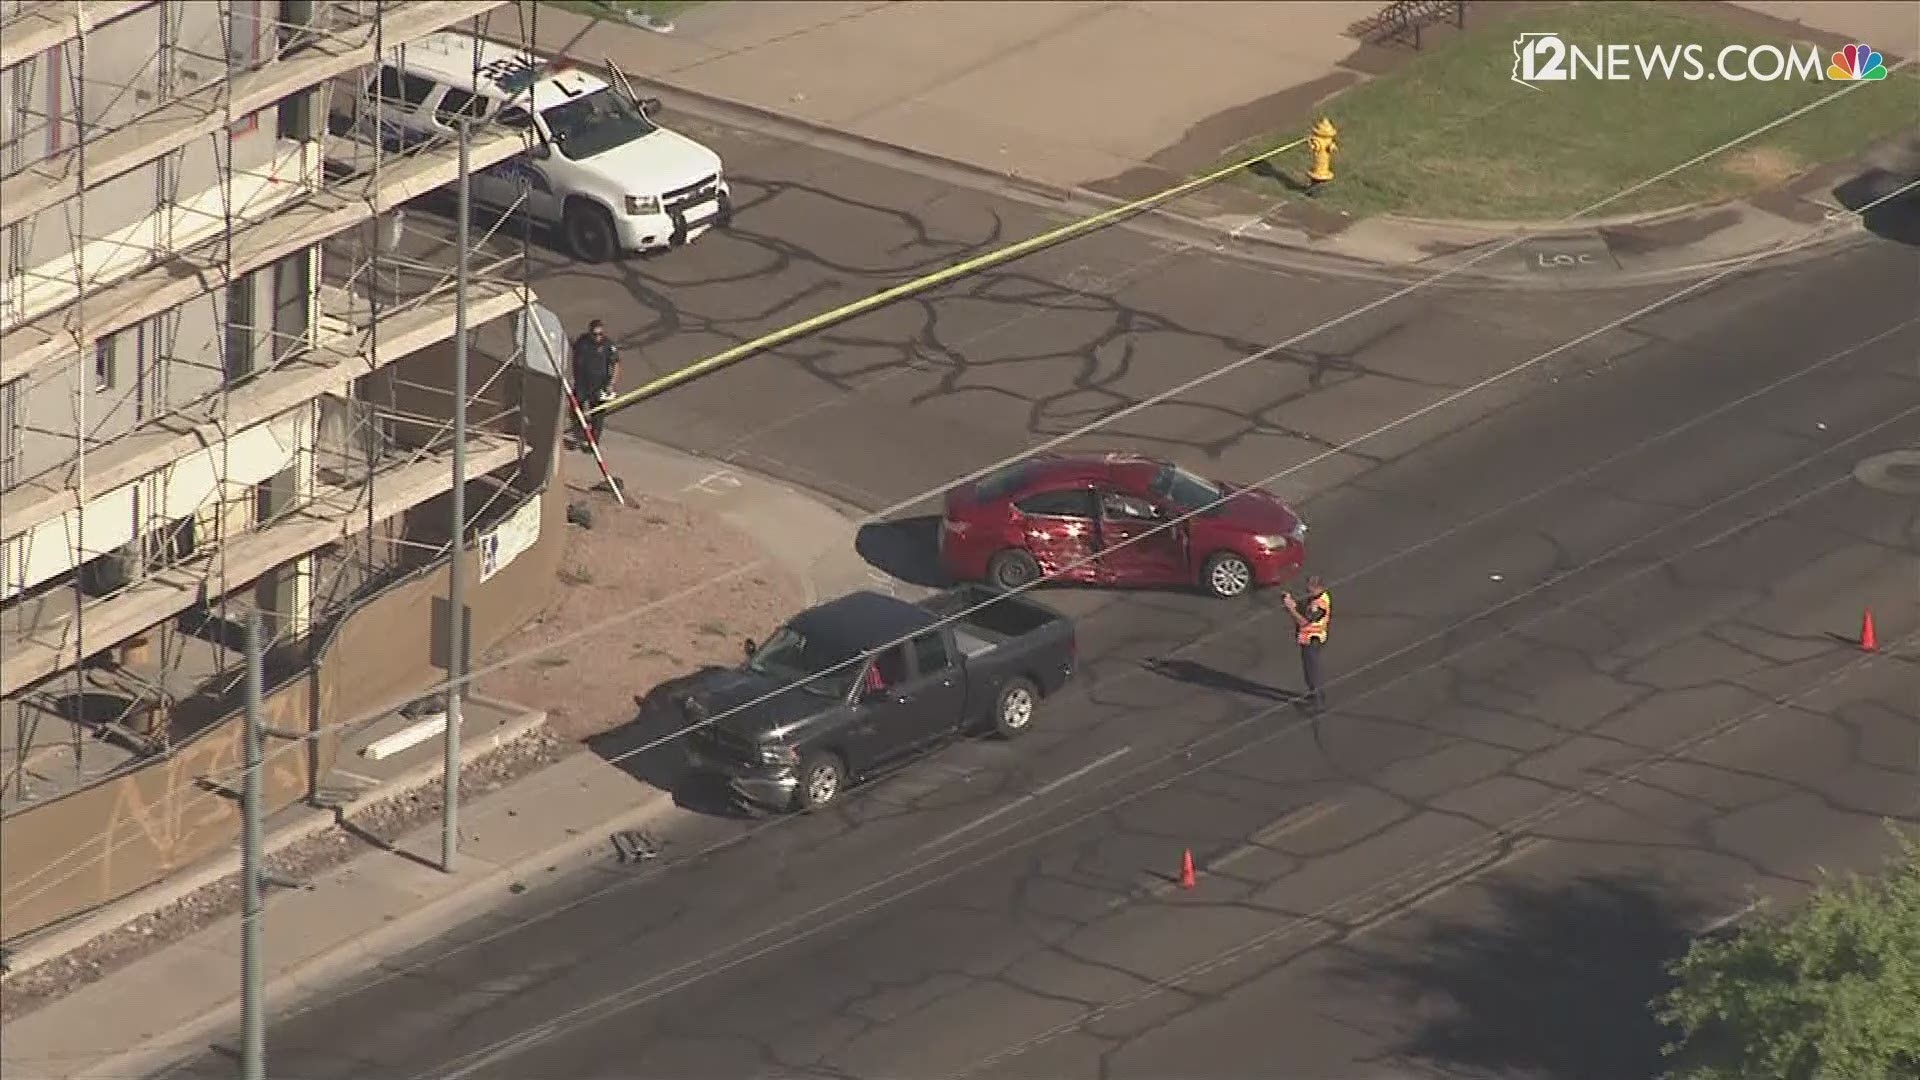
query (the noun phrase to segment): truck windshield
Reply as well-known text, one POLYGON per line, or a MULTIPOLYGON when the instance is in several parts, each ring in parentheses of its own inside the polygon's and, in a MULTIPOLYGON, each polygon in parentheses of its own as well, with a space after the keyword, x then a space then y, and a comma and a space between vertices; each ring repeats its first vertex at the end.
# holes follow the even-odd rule
POLYGON ((541 115, 559 152, 570 160, 584 160, 651 134, 657 128, 628 99, 610 87, 603 87, 580 97, 542 110, 541 115))
POLYGON ((858 654, 840 655, 841 650, 825 648, 790 627, 783 627, 748 660, 748 670, 789 683, 799 683, 806 692, 838 700, 847 697, 860 670, 860 664, 852 662, 858 654))
POLYGON ((1183 512, 1195 511, 1211 505, 1223 498, 1223 492, 1215 485, 1177 466, 1167 465, 1159 470, 1150 484, 1149 491, 1154 496, 1171 502, 1183 512))

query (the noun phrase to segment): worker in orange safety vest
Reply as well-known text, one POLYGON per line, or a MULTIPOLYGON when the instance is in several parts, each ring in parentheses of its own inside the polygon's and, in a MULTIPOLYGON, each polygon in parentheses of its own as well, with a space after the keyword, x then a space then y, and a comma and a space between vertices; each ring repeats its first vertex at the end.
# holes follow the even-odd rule
POLYGON ((1327 640, 1331 611, 1330 596, 1318 575, 1309 575, 1305 597, 1298 600, 1291 594, 1283 594, 1283 603, 1296 624, 1296 639, 1300 649, 1305 692, 1303 703, 1309 712, 1318 712, 1325 708, 1326 698, 1320 677, 1320 653, 1327 640))

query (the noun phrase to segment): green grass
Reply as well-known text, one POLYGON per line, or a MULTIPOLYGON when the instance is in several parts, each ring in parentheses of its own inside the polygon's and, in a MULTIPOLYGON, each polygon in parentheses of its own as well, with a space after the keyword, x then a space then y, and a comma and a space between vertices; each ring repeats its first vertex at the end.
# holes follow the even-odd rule
MULTIPOLYGON (((1513 39, 1519 31, 1551 29, 1574 44, 1702 44, 1709 72, 1722 45, 1785 44, 1733 30, 1716 19, 1629 3, 1579 3, 1470 30, 1410 62, 1404 69, 1343 92, 1318 107, 1339 129, 1334 183, 1318 198, 1326 207, 1359 216, 1383 213, 1458 219, 1550 219, 1580 210, 1847 85, 1817 81, 1572 81, 1534 90, 1511 81, 1513 39)), ((1874 141, 1920 124, 1920 79, 1905 69, 1594 213, 1601 216, 1647 211, 1741 195, 1778 184, 1814 165, 1849 157, 1874 141)), ((1304 134, 1303 130, 1247 142, 1222 161, 1241 160, 1304 134)), ((1303 176, 1307 156, 1303 147, 1274 159, 1283 174, 1303 176)), ((1277 194, 1281 180, 1248 175, 1245 181, 1277 194)))
POLYGON ((704 0, 549 0, 561 7, 588 16, 620 18, 623 12, 632 12, 647 16, 657 22, 670 22, 680 14, 701 4, 704 0))

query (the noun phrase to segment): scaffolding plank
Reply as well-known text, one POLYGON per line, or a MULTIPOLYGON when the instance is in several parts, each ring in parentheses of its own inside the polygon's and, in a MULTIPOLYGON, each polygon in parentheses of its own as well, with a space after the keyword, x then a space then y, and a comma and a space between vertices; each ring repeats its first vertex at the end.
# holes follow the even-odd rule
POLYGON ((9 68, 131 12, 152 5, 157 0, 120 0, 73 3, 45 1, 23 5, 23 10, 0 26, 0 69, 9 68))
MULTIPOLYGON (((93 656, 213 597, 208 588, 217 571, 224 570, 228 591, 242 588, 278 566, 353 535, 368 526, 368 508, 360 497, 369 486, 375 491, 370 514, 374 523, 385 521, 451 488, 451 452, 450 448, 375 477, 373 485, 319 486, 306 506, 285 519, 228 542, 204 556, 152 576, 117 595, 82 607, 79 618, 60 627, 60 640, 49 642, 25 634, 5 641, 0 654, 0 696, 11 695, 70 664, 78 656, 93 656), (83 637, 74 640, 76 622, 83 637)), ((521 447, 516 440, 500 436, 472 436, 467 453, 469 474, 475 477, 517 462, 521 447)))
MULTIPOLYGON (((0 384, 14 381, 69 356, 86 354, 96 342, 132 325, 226 287, 229 268, 218 235, 187 251, 87 295, 85 324, 71 327, 72 308, 57 309, 0 336, 0 384)), ((458 179, 458 146, 450 145, 421 151, 383 169, 380 188, 370 199, 351 189, 352 180, 323 186, 275 210, 272 214, 233 232, 231 273, 241 275, 269 265, 291 253, 345 232, 420 195, 458 179)), ((525 147, 522 135, 504 129, 470 145, 470 165, 475 171, 502 162, 525 147)))
MULTIPOLYGON (((180 148, 200 136, 217 132, 233 117, 241 117, 273 105, 291 95, 377 61, 371 32, 359 43, 343 40, 344 35, 360 27, 341 27, 318 36, 291 54, 228 80, 223 95, 217 82, 170 100, 129 123, 56 154, 0 182, 0 227, 13 224, 77 195, 83 170, 88 187, 103 183, 180 148)), ((503 4, 506 0, 419 0, 381 10, 383 44, 391 48, 475 18, 503 4)))
MULTIPOLYGON (((355 379, 453 335, 455 327, 455 292, 451 285, 409 306, 382 317, 376 356, 366 333, 357 329, 317 343, 307 359, 295 360, 260 375, 228 393, 225 413, 228 429, 236 434, 323 395, 346 393, 355 379), (311 358, 323 356, 338 357, 330 363, 311 358)), ((89 501, 104 497, 226 437, 213 416, 197 422, 191 415, 161 417, 87 455, 86 481, 89 501)), ((77 464, 41 475, 10 490, 0 505, 0 536, 9 540, 59 515, 81 509, 77 464)), ((518 286, 487 282, 469 287, 468 318, 473 328, 521 309, 526 293, 518 286)))

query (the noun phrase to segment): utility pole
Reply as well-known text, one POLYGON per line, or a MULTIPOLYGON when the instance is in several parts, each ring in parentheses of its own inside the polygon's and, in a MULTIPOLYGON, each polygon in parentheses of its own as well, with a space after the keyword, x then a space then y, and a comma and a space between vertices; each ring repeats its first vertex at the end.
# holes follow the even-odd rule
POLYGON ((458 843, 458 806, 460 767, 460 735, 467 664, 467 626, 464 559, 467 416, 469 244, 470 195, 470 123, 464 116, 458 123, 458 169, 455 354, 453 380, 454 405, 451 502, 452 534, 449 574, 449 633, 447 698, 445 712, 441 862, 442 872, 453 873, 458 843))
POLYGON ((264 1017, 261 974, 262 868, 261 842, 262 828, 261 788, 262 758, 262 702, 263 662, 261 654, 259 613, 249 609, 244 619, 245 675, 245 718, 243 740, 243 903, 242 982, 243 1080, 265 1080, 264 1017))

